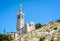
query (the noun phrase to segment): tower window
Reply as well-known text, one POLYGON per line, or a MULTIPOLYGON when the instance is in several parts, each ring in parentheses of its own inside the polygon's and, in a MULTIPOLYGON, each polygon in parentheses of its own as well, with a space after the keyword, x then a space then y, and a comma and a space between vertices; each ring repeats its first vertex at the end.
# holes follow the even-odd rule
POLYGON ((18 19, 20 19, 20 16, 18 16, 18 19))

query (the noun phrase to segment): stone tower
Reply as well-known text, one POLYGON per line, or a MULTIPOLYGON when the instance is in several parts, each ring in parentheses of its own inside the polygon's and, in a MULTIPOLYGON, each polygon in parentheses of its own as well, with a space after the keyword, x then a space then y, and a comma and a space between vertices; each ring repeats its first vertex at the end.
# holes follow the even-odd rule
POLYGON ((20 4, 20 8, 19 12, 17 16, 17 32, 19 32, 21 34, 22 31, 21 30, 24 26, 24 15, 22 11, 22 4, 20 4))

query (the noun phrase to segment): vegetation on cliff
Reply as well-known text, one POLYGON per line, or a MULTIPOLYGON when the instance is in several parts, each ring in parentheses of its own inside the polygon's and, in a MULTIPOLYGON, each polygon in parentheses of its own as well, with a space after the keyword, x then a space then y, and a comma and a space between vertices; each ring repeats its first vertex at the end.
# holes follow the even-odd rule
POLYGON ((12 41, 13 39, 14 38, 10 36, 5 34, 0 34, 0 41, 12 41))
POLYGON ((60 22, 50 22, 46 24, 42 26, 42 25, 38 23, 39 24, 34 25, 38 28, 36 30, 32 31, 30 32, 32 33, 28 33, 23 36, 23 38, 24 36, 26 40, 29 41, 60 41, 60 22))

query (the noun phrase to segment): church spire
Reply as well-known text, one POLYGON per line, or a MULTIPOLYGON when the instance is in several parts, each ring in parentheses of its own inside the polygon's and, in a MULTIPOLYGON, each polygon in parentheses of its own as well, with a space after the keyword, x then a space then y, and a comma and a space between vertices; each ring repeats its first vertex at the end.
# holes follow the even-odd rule
POLYGON ((22 4, 20 4, 20 11, 22 11, 22 4))
POLYGON ((22 4, 20 4, 20 8, 19 13, 22 14, 23 14, 22 9, 22 4))

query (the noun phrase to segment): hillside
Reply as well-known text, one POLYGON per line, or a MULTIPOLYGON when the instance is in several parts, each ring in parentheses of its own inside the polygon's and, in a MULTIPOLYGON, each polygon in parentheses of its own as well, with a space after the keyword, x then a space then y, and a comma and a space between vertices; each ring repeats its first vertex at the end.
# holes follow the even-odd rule
POLYGON ((42 28, 37 29, 28 33, 23 36, 21 36, 22 40, 23 41, 60 41, 60 22, 50 22, 42 26, 42 28))

